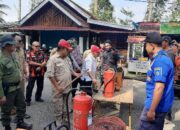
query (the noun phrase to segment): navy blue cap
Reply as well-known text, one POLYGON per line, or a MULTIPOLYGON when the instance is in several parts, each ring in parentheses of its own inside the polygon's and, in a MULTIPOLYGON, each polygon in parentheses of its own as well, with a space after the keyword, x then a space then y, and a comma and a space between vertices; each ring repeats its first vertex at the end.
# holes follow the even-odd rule
POLYGON ((149 43, 153 43, 157 45, 161 45, 162 41, 162 37, 161 37, 160 33, 156 32, 152 32, 148 33, 144 42, 149 43))
POLYGON ((7 44, 14 45, 16 44, 12 36, 13 35, 5 35, 0 38, 1 47, 5 47, 7 44))

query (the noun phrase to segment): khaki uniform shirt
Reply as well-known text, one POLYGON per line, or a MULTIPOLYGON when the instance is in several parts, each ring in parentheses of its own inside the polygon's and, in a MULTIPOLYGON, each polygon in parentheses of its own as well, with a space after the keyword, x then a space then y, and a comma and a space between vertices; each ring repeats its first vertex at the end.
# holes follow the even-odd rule
MULTIPOLYGON (((0 97, 4 96, 3 85, 2 87, 3 83, 16 83, 20 82, 21 77, 20 68, 20 67, 16 59, 15 55, 11 54, 6 54, 3 52, 2 51, 0 58, 0 97)), ((9 91, 7 92, 12 92, 18 89, 19 88, 21 87, 19 86, 11 86, 10 88, 9 86, 9 91)))
POLYGON ((18 50, 16 50, 15 53, 17 61, 19 62, 21 74, 24 75, 25 71, 25 59, 24 50, 22 49, 18 50))
MULTIPOLYGON (((68 57, 64 59, 61 58, 57 52, 56 54, 51 57, 50 58, 47 65, 47 77, 54 77, 58 83, 60 87, 64 87, 69 84, 72 80, 71 78, 72 74, 72 65, 70 59, 68 57)), ((65 88, 66 91, 70 89, 69 88, 72 86, 67 86, 69 87, 65 88)))

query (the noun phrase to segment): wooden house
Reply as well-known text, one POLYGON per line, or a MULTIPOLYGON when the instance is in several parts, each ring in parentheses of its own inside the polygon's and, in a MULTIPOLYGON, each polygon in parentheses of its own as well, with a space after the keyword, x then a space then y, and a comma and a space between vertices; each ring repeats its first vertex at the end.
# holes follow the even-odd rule
POLYGON ((123 26, 102 21, 98 20, 87 11, 72 1, 70 0, 45 0, 40 3, 37 7, 25 16, 20 22, 20 26, 16 29, 23 32, 26 36, 27 43, 31 43, 36 40, 41 42, 41 44, 45 44, 49 46, 55 47, 60 39, 65 39, 67 40, 72 37, 76 37, 78 40, 82 51, 89 48, 90 44, 97 44, 104 41, 108 39, 112 41, 114 47, 121 49, 127 49, 127 41, 128 33, 130 33, 134 30, 128 26, 123 26))

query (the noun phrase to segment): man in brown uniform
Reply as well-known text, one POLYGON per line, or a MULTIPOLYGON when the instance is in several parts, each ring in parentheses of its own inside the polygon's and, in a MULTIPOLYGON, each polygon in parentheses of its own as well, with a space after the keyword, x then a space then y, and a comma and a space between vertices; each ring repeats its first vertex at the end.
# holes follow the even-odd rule
MULTIPOLYGON (((13 34, 13 37, 16 43, 16 47, 15 54, 16 58, 19 63, 20 67, 20 71, 22 76, 20 83, 20 87, 22 90, 22 91, 24 95, 25 83, 25 79, 27 79, 29 75, 28 64, 26 62, 25 57, 25 53, 23 47, 23 42, 21 36, 18 34, 13 34)), ((31 117, 27 114, 26 113, 24 118, 26 119, 28 119, 31 117)), ((16 122, 17 118, 15 118, 14 122, 16 122)))
POLYGON ((20 83, 21 88, 24 94, 25 84, 25 78, 28 78, 29 74, 28 66, 25 60, 25 53, 23 47, 23 42, 21 36, 18 34, 14 34, 13 36, 16 43, 16 50, 15 52, 16 58, 18 61, 20 65, 20 70, 22 75, 22 79, 20 83))
POLYGON ((78 74, 73 71, 71 62, 69 58, 68 57, 70 51, 72 51, 72 48, 68 42, 64 40, 60 40, 60 41, 58 44, 58 46, 57 53, 55 54, 49 59, 47 67, 47 76, 50 80, 52 84, 53 88, 53 95, 54 111, 57 122, 57 124, 61 124, 65 106, 65 101, 64 94, 67 93, 71 86, 66 86, 72 81, 71 77, 73 73, 74 76, 78 76, 78 74))

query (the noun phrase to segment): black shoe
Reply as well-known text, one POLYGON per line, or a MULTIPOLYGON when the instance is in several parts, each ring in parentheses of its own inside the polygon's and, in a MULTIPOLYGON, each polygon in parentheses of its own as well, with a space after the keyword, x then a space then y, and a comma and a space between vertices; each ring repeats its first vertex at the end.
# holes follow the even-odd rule
POLYGON ((28 130, 32 129, 32 124, 28 124, 22 120, 18 120, 17 127, 15 128, 27 129, 28 130))
POLYGON ((36 99, 36 102, 44 102, 44 100, 40 98, 41 99, 36 99))
POLYGON ((6 126, 5 125, 5 130, 11 130, 11 129, 10 125, 6 126))
POLYGON ((32 104, 30 102, 26 102, 26 106, 30 106, 32 104))
POLYGON ((27 114, 26 115, 25 113, 24 118, 27 119, 31 118, 31 116, 27 114))
POLYGON ((167 117, 168 115, 167 119, 170 121, 172 121, 172 114, 168 114, 167 117))

